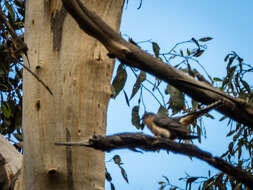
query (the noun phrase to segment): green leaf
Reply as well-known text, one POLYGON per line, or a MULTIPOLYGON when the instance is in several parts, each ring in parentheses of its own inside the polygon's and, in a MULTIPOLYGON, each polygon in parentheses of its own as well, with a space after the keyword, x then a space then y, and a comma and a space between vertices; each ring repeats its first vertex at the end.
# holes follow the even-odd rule
MULTIPOLYGON (((202 188, 203 190, 207 190, 212 186, 213 182, 213 178, 210 178, 204 182, 202 188)), ((211 189, 212 189, 212 188, 211 187, 211 189)))
POLYGON ((191 54, 190 50, 187 48, 187 55, 190 56, 191 54))
POLYGON ((241 70, 240 73, 236 73, 235 77, 234 78, 234 84, 236 87, 240 89, 240 85, 239 81, 241 70))
POLYGON ((198 125, 197 127, 197 134, 199 143, 201 143, 201 137, 202 131, 200 127, 198 125))
POLYGON ((15 116, 14 120, 15 118, 15 128, 17 129, 21 127, 22 125, 22 114, 21 110, 16 110, 14 116, 15 116))
POLYGON ((200 57, 204 52, 204 50, 198 49, 197 52, 195 52, 193 56, 196 57, 200 57))
POLYGON ((212 37, 202 37, 204 38, 200 38, 199 41, 204 42, 205 42, 209 41, 213 39, 212 37))
POLYGON ((231 56, 233 57, 230 57, 227 65, 227 69, 228 71, 230 67, 236 57, 235 56, 231 56))
POLYGON ((236 130, 232 130, 225 136, 230 136, 236 132, 236 130))
POLYGON ((127 174, 123 167, 120 167, 121 171, 121 173, 126 182, 129 183, 128 179, 127 174))
POLYGON ((152 46, 153 50, 154 53, 157 58, 159 57, 160 48, 158 44, 156 42, 152 42, 152 46))
POLYGON ((237 134, 233 136, 233 141, 235 142, 240 136, 243 128, 240 128, 239 131, 235 131, 237 132, 237 134))
POLYGON ((242 72, 243 68, 243 66, 241 62, 239 62, 240 74, 242 72))
POLYGON ((182 56, 183 58, 184 55, 182 50, 180 50, 180 56, 182 56))
POLYGON ((170 87, 172 87, 168 84, 165 90, 165 94, 168 95, 170 92, 170 87))
POLYGON ((12 111, 9 105, 2 102, 1 107, 2 112, 4 116, 8 119, 11 117, 12 113, 12 111))
POLYGON ((113 183, 110 183, 111 189, 111 190, 115 190, 115 187, 113 183))
POLYGON ((192 183, 198 179, 200 177, 191 177, 187 179, 187 183, 192 183))
POLYGON ((228 147, 228 149, 231 155, 233 155, 234 154, 233 149, 233 142, 231 142, 228 147))
POLYGON ((16 139, 21 142, 22 140, 23 142, 23 136, 17 133, 15 133, 13 134, 16 139))
POLYGON ((192 99, 191 98, 192 108, 193 110, 197 110, 198 108, 198 102, 196 100, 192 99))
POLYGON ((239 190, 244 189, 242 187, 242 183, 238 183, 233 189, 234 190, 239 190))
POLYGON ((5 5, 9 13, 12 20, 13 21, 15 21, 15 14, 11 5, 6 1, 5 0, 5 5))
POLYGON ((143 71, 141 71, 133 87, 132 93, 130 99, 131 100, 136 94, 140 88, 142 82, 145 81, 146 77, 146 73, 143 71))
POLYGON ((242 63, 243 62, 243 58, 242 58, 238 56, 237 57, 237 61, 238 59, 239 63, 242 63))
POLYGON ((158 184, 161 185, 165 183, 166 182, 160 181, 159 180, 158 184))
POLYGON ((189 190, 191 189, 191 184, 199 178, 197 177, 191 177, 187 179, 186 184, 186 189, 188 189, 188 184, 189 186, 189 190))
POLYGON ((233 77, 236 70, 236 66, 232 66, 231 68, 228 68, 227 73, 228 73, 229 81, 230 83, 231 81, 233 78, 233 77))
POLYGON ((114 155, 113 159, 115 164, 119 165, 120 166, 122 164, 121 159, 119 155, 114 155))
POLYGON ((242 152, 242 149, 241 148, 243 147, 238 145, 238 150, 237 148, 238 154, 238 160, 240 160, 242 152))
POLYGON ((125 91, 126 90, 123 90, 125 99, 128 106, 129 107, 130 106, 128 97, 125 91))
POLYGON ((144 125, 140 123, 139 110, 139 106, 134 106, 132 110, 132 124, 138 129, 143 129, 144 125))
POLYGON ((116 98, 116 97, 124 87, 125 83, 127 79, 127 75, 126 71, 123 66, 123 64, 120 64, 117 70, 117 73, 112 83, 112 90, 113 96, 111 97, 115 98, 116 98))
POLYGON ((162 116, 166 116, 167 118, 168 114, 168 110, 162 106, 160 106, 159 111, 158 109, 157 115, 162 116))
POLYGON ((213 80, 219 82, 220 82, 222 81, 223 80, 217 77, 214 77, 213 80))
POLYGON ((165 190, 163 189, 167 186, 166 185, 164 182, 160 181, 157 183, 160 185, 159 190, 165 190))
POLYGON ((19 8, 24 8, 24 1, 20 0, 14 0, 15 5, 21 7, 19 8))
POLYGON ((191 68, 190 64, 188 62, 187 65, 188 72, 190 76, 195 77, 196 73, 197 72, 194 72, 191 68))
POLYGON ((169 95, 170 93, 169 105, 170 103, 170 108, 172 108, 173 112, 173 114, 177 113, 179 111, 184 109, 185 103, 185 98, 183 93, 177 89, 170 85, 168 85, 166 91, 169 95))
POLYGON ((168 177, 164 176, 161 176, 167 181, 168 185, 170 183, 168 177))
POLYGON ((225 63, 226 62, 231 54, 227 54, 224 59, 225 63))
POLYGON ((220 88, 224 89, 225 85, 226 87, 229 82, 229 79, 227 77, 223 80, 222 85, 222 87, 220 88))
POLYGON ((106 180, 110 182, 112 181, 112 178, 109 172, 106 170, 105 175, 106 180))
POLYGON ((251 93, 251 91, 250 87, 247 82, 242 79, 240 79, 240 80, 244 87, 247 91, 249 93, 251 93))

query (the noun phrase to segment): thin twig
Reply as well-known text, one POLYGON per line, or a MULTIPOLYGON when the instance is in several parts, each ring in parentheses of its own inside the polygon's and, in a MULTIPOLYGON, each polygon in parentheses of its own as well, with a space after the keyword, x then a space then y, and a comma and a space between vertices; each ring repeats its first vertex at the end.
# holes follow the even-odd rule
POLYGON ((25 68, 31 75, 32 73, 32 77, 33 76, 46 88, 49 93, 53 96, 53 93, 50 89, 37 75, 26 66, 23 64, 19 62, 17 63, 19 64, 25 68))

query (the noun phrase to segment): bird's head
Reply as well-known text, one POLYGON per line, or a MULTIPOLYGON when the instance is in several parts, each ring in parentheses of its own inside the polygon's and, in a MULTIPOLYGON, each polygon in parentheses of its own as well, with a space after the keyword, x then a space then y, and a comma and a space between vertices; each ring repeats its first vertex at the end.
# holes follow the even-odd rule
POLYGON ((147 124, 149 120, 153 120, 153 119, 155 116, 155 114, 150 112, 145 112, 142 118, 143 123, 146 124, 147 124))

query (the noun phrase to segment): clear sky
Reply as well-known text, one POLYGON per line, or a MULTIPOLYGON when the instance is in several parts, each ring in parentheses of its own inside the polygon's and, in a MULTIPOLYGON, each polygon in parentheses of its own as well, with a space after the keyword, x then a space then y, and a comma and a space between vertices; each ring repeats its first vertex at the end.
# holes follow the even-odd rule
MULTIPOLYGON (((226 65, 223 58, 231 51, 235 51, 243 58, 245 62, 252 65, 253 59, 252 47, 253 45, 253 29, 252 25, 253 15, 253 0, 247 0, 238 1, 234 0, 191 0, 179 0, 173 1, 167 0, 143 0, 141 10, 136 10, 139 5, 139 0, 129 0, 129 4, 124 10, 121 27, 121 34, 130 36, 136 41, 143 41, 151 39, 159 44, 161 48, 161 52, 166 52, 175 45, 175 43, 191 39, 209 36, 215 38, 209 42, 207 51, 200 57, 199 61, 207 70, 211 76, 224 76, 226 65)), ((107 167, 113 178, 113 182, 117 189, 149 190, 158 189, 158 181, 162 180, 163 175, 168 177, 171 183, 184 188, 184 183, 178 181, 178 177, 184 177, 186 173, 197 176, 207 176, 209 169, 213 175, 217 171, 205 163, 196 159, 190 160, 188 157, 172 153, 168 154, 164 152, 156 153, 136 153, 126 150, 121 150, 106 154, 106 161, 110 160, 115 154, 119 154, 124 162, 123 166, 128 174, 129 184, 127 184, 121 176, 120 170, 111 162, 106 163, 107 167)), ((131 125, 131 108, 135 105, 136 101, 130 102, 130 108, 126 105, 123 92, 114 100, 110 100, 107 125, 108 125, 107 134, 130 131, 135 132, 141 132, 131 125)), ((207 137, 201 144, 195 143, 199 147, 217 156, 221 155, 226 149, 228 144, 228 140, 225 136, 226 122, 219 122, 216 120, 205 119, 204 122, 207 132, 207 137)), ((151 97, 149 101, 148 111, 157 112, 158 106, 151 97)), ((126 92, 130 95, 133 83, 136 79, 129 77, 126 88, 126 92)), ((151 44, 144 44, 145 50, 151 50, 151 44)), ((252 86, 253 80, 252 75, 247 77, 252 86)), ((218 119, 222 116, 214 111, 212 112, 218 119)), ((144 133, 150 134, 149 130, 144 130, 144 133)), ((111 189, 106 182, 106 189, 111 189)))

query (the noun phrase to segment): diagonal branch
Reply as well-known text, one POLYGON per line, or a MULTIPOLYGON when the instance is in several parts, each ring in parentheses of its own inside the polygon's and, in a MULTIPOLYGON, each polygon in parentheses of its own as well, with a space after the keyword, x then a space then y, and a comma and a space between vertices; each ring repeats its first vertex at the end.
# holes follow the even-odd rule
POLYGON ((206 83, 199 81, 179 70, 164 63, 159 59, 156 58, 142 50, 138 47, 131 43, 129 43, 122 38, 119 33, 115 31, 93 12, 89 10, 78 0, 62 0, 65 9, 69 12, 79 25, 82 30, 98 40, 106 47, 109 52, 108 56, 118 58, 123 63, 129 66, 138 68, 155 76, 169 83, 181 91, 192 97, 192 98, 205 104, 209 104, 220 99, 224 101, 224 105, 216 109, 220 112, 231 118, 252 128, 253 128, 253 105, 252 105, 241 99, 232 97, 206 83))
POLYGON ((233 177, 237 180, 243 183, 249 187, 253 189, 253 176, 249 173, 243 170, 232 165, 218 157, 214 157, 208 152, 206 152, 191 144, 178 143, 169 139, 150 136, 139 133, 126 133, 122 134, 117 134, 110 136, 94 136, 86 142, 82 143, 67 142, 63 143, 55 143, 55 145, 76 146, 82 146, 89 147, 103 151, 107 151, 108 152, 113 150, 127 148, 136 151, 137 148, 147 151, 166 150, 181 154, 186 155, 197 158, 201 160, 206 162, 212 166, 233 177))

